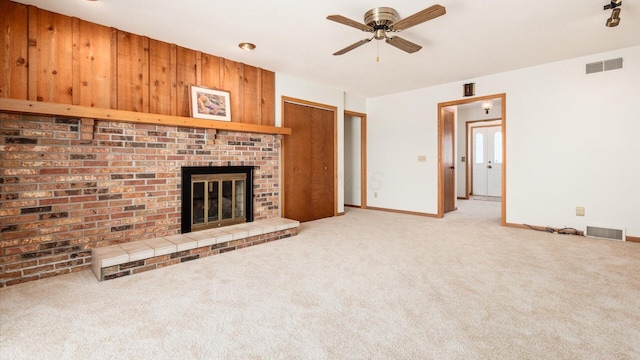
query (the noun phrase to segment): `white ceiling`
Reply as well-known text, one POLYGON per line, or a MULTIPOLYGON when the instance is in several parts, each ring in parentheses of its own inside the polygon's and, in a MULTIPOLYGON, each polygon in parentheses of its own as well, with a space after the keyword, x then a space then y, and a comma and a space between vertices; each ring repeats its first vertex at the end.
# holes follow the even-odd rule
POLYGON ((362 97, 372 97, 456 81, 471 81, 477 77, 540 64, 632 46, 640 45, 640 3, 629 0, 623 1, 620 26, 613 28, 604 27, 611 11, 603 11, 604 0, 521 1, 507 0, 442 0, 437 2, 446 8, 447 14, 404 31, 399 35, 424 47, 418 53, 407 54, 381 41, 373 41, 341 56, 332 56, 334 52, 370 35, 356 29, 327 20, 328 15, 339 14, 361 22, 366 11, 379 5, 395 8, 402 19, 432 5, 432 1, 388 0, 381 3, 362 0, 334 0, 312 1, 288 0, 269 1, 261 0, 63 0, 18 0, 37 7, 94 22, 281 73, 328 85, 362 97), (237 45, 245 41, 255 43, 258 47, 252 52, 241 51, 237 45), (381 61, 375 62, 377 50, 381 61))

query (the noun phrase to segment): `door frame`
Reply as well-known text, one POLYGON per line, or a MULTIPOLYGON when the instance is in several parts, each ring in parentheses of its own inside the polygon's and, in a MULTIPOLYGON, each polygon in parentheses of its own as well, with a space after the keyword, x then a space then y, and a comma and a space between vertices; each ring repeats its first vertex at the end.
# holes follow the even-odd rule
POLYGON ((367 114, 346 110, 345 109, 344 115, 360 118, 360 144, 361 142, 360 151, 360 164, 361 162, 360 173, 361 201, 360 208, 365 209, 367 208, 367 141, 367 131, 366 122, 367 114))
MULTIPOLYGON (((337 169, 338 165, 337 132, 337 107, 325 104, 305 100, 286 96, 281 96, 281 126, 286 127, 286 120, 284 114, 285 103, 289 103, 317 108, 330 111, 333 113, 333 148, 334 152, 333 167, 333 206, 333 216, 338 216, 338 192, 337 169)), ((281 214, 285 214, 285 201, 286 193, 284 185, 285 167, 285 163, 284 159, 285 155, 284 147, 285 147, 283 140, 281 143, 281 159, 280 163, 281 169, 281 177, 280 181, 281 187, 281 198, 280 202, 281 210, 281 214)), ((291 135, 283 135, 286 136, 294 136, 293 132, 291 135)))
MULTIPOLYGON (((507 185, 506 181, 507 159, 506 124, 507 120, 506 109, 506 93, 467 98, 445 102, 438 103, 437 113, 438 121, 438 194, 438 210, 437 217, 440 218, 444 217, 444 173, 442 167, 443 137, 443 119, 442 112, 444 108, 479 101, 495 99, 501 99, 502 131, 503 150, 502 157, 503 162, 501 208, 501 225, 506 226, 506 189, 507 185)), ((456 127, 457 129, 457 120, 456 127)))

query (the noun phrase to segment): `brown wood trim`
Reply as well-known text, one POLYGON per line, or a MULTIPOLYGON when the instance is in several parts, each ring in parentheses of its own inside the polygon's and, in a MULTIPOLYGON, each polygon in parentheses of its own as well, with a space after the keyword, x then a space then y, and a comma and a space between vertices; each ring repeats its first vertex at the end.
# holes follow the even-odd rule
POLYGON ((337 112, 337 107, 335 106, 320 103, 304 100, 286 96, 281 96, 282 101, 282 105, 283 107, 286 102, 290 103, 309 106, 332 111, 337 112))
POLYGON ((494 127, 498 127, 502 124, 497 123, 496 124, 488 125, 481 125, 479 126, 471 125, 471 128, 474 129, 489 128, 494 127))
POLYGON ((360 208, 367 209, 367 131, 366 122, 367 114, 346 110, 345 110, 344 114, 350 116, 359 117, 361 121, 360 123, 361 131, 361 174, 361 203, 360 208))
MULTIPOLYGON (((500 121, 502 120, 501 116, 500 118, 491 118, 483 120, 472 120, 465 122, 468 123, 473 124, 477 123, 486 122, 500 121)), ((492 126, 497 126, 500 124, 496 124, 492 126)), ((492 125, 488 125, 486 126, 490 126, 492 125)))
POLYGON ((506 194, 506 177, 507 161, 506 124, 507 120, 506 111, 506 93, 496 94, 438 103, 438 170, 438 217, 444 217, 444 204, 443 187, 444 175, 442 169, 442 137, 443 117, 442 112, 445 107, 460 105, 478 101, 500 98, 503 101, 501 105, 503 146, 503 160, 501 208, 501 226, 507 226, 506 217, 506 205, 507 201, 506 194))
POLYGON ((473 166, 475 159, 475 140, 473 137, 473 129, 472 124, 466 123, 466 138, 467 156, 466 169, 467 181, 465 185, 466 194, 469 198, 473 192, 474 185, 473 174, 473 166))
POLYGON ((120 110, 99 108, 23 100, 0 98, 0 110, 4 111, 37 114, 99 119, 104 120, 161 125, 170 125, 174 126, 206 128, 222 130, 268 134, 274 134, 291 135, 291 129, 283 127, 276 127, 233 122, 216 121, 169 115, 154 114, 120 110))
MULTIPOLYGON (((500 94, 495 94, 477 97, 460 99, 441 103, 438 104, 443 107, 448 107, 452 106, 465 104, 484 100, 489 100, 493 99, 506 97, 506 93, 498 93, 500 94)), ((504 112, 502 115, 504 116, 504 112)))
POLYGON ((381 211, 395 213, 411 215, 423 216, 424 217, 439 218, 438 214, 425 213, 401 210, 385 208, 373 207, 369 207, 366 209, 370 210, 381 211))
POLYGON ((360 207, 359 205, 345 204, 343 205, 346 207, 357 208, 361 208, 360 207))
POLYGON ((443 126, 444 118, 444 107, 442 104, 438 104, 438 112, 437 116, 438 120, 437 131, 437 142, 438 148, 437 155, 438 153, 437 168, 437 217, 440 218, 444 217, 444 173, 442 167, 443 126))
POLYGON ((501 121, 502 133, 502 155, 503 159, 502 168, 502 181, 501 222, 503 226, 506 224, 506 184, 507 162, 506 153, 507 155, 506 120, 506 94, 502 93, 504 94, 500 94, 501 100, 502 100, 501 105, 502 106, 501 111, 502 123, 501 121))
MULTIPOLYGON (((334 157, 333 161, 334 163, 334 167, 333 171, 334 171, 333 177, 334 181, 334 216, 337 216, 339 214, 338 211, 338 118, 337 107, 335 107, 333 111, 334 120, 333 125, 333 149, 334 157)), ((344 206, 343 209, 344 212, 344 206)))
POLYGON ((640 237, 626 236, 626 241, 630 242, 639 243, 640 243, 640 237))
POLYGON ((465 155, 466 157, 466 161, 465 165, 466 169, 465 190, 465 199, 470 199, 470 195, 472 191, 473 187, 472 168, 472 164, 473 145, 471 135, 471 126, 470 122, 467 122, 465 128, 465 147, 466 151, 465 155))
POLYGON ((344 216, 345 214, 345 212, 340 212, 335 215, 337 216, 344 216))
POLYGON ((367 207, 367 118, 364 114, 361 118, 361 208, 366 209, 367 207))

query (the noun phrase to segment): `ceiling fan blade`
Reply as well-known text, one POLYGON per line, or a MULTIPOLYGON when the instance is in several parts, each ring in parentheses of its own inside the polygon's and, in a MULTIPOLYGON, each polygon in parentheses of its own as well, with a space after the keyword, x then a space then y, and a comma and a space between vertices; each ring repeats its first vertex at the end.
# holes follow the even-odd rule
POLYGON ((372 39, 370 38, 368 39, 364 39, 359 41, 340 50, 333 54, 334 55, 341 55, 354 49, 371 41, 372 39))
POLYGON ((395 23, 391 25, 392 31, 399 31, 404 30, 427 21, 446 14, 446 8, 440 5, 433 5, 433 6, 418 12, 395 23))
POLYGON ((329 15, 326 19, 330 20, 349 26, 356 28, 363 31, 373 31, 373 28, 369 26, 356 21, 345 17, 341 15, 329 15))
POLYGON ((419 45, 409 41, 397 36, 392 37, 385 38, 385 42, 395 47, 408 53, 413 53, 418 51, 423 47, 419 45))

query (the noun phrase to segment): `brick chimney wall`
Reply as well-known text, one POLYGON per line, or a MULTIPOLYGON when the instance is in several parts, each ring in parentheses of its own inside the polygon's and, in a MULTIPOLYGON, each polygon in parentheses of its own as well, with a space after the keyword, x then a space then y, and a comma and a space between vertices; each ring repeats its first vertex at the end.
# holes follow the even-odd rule
POLYGON ((92 247, 176 234, 180 232, 181 166, 254 166, 254 220, 279 216, 279 157, 281 136, 262 134, 219 131, 208 129, 136 124, 112 121, 0 113, 0 287, 49 277, 90 268, 92 247))

